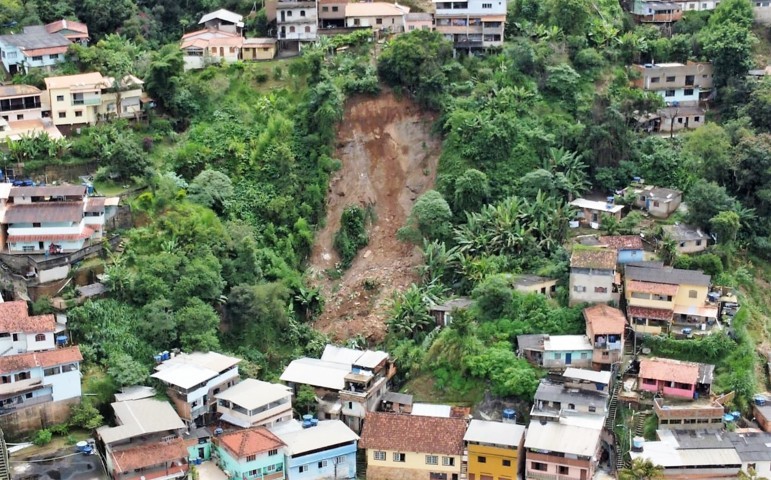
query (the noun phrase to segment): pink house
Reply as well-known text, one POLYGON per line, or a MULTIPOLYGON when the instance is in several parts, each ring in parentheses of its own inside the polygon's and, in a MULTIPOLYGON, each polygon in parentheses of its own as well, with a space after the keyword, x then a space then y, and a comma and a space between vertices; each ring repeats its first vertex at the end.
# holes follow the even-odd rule
POLYGON ((638 384, 639 390, 662 394, 666 396, 693 399, 710 394, 714 371, 714 365, 710 365, 662 358, 650 358, 641 360, 638 384))

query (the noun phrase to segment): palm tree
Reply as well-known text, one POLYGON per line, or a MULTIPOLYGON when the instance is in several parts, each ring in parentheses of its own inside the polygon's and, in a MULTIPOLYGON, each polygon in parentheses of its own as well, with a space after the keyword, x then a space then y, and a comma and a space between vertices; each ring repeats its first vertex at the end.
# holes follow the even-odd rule
POLYGON ((428 310, 430 305, 439 303, 438 298, 434 296, 432 292, 423 289, 413 283, 407 290, 402 293, 395 292, 392 302, 391 311, 391 319, 388 324, 390 330, 400 336, 414 339, 420 333, 426 330, 435 322, 428 310))
POLYGON ((323 302, 320 291, 317 287, 307 289, 301 286, 296 296, 295 294, 294 300, 298 302, 303 308, 306 322, 310 321, 315 313, 321 310, 323 302))
POLYGON ((747 471, 739 470, 737 478, 740 480, 768 480, 767 478, 758 476, 755 470, 750 467, 747 471))
POLYGON ((664 470, 661 466, 655 465, 651 460, 647 459, 635 458, 630 466, 619 471, 618 476, 619 480, 658 480, 664 478, 663 474, 664 470))

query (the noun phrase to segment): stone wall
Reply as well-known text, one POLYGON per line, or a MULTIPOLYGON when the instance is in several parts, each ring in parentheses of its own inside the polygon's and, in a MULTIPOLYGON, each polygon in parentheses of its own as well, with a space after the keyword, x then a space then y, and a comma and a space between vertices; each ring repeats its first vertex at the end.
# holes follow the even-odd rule
POLYGON ((80 402, 80 398, 74 398, 55 402, 49 402, 31 406, 2 415, 0 415, 0 428, 8 435, 9 439, 17 439, 23 437, 23 434, 35 431, 68 421, 70 416, 70 411, 71 405, 76 404, 80 402))
POLYGON ((425 470, 410 469, 368 465, 367 469, 366 478, 368 480, 430 480, 430 473, 425 470))

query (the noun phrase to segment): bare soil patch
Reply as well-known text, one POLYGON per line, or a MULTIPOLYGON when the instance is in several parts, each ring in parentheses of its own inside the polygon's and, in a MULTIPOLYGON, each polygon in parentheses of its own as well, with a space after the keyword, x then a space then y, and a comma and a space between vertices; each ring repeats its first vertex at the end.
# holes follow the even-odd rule
POLYGON ((381 340, 385 333, 388 308, 393 292, 403 289, 416 280, 414 269, 421 259, 416 249, 397 240, 396 231, 403 226, 417 197, 433 187, 441 144, 440 139, 430 133, 435 116, 423 111, 408 98, 398 98, 390 91, 386 90, 376 97, 354 97, 346 103, 344 118, 338 129, 336 155, 343 167, 331 178, 327 201, 327 221, 325 227, 318 232, 310 261, 309 269, 314 283, 321 288, 326 303, 323 311, 315 326, 338 341, 361 335, 373 343, 381 340), (369 244, 361 250, 348 270, 338 280, 325 273, 335 268, 339 258, 333 246, 335 234, 339 229, 342 210, 349 205, 359 205, 374 211, 374 221, 368 226, 369 244))

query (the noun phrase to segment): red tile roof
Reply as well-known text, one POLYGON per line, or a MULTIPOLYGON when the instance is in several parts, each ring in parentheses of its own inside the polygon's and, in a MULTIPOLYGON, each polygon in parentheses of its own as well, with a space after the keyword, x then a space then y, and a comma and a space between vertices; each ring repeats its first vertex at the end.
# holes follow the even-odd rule
POLYGON ((86 201, 86 206, 85 211, 90 213, 97 212, 103 212, 105 208, 106 197, 89 197, 86 201))
POLYGON ((678 285, 665 284, 661 283, 645 282, 636 281, 632 280, 628 280, 626 284, 626 289, 630 292, 638 292, 655 294, 673 296, 677 295, 678 285))
POLYGON ((673 314, 672 310, 652 308, 633 306, 629 306, 627 310, 630 317, 654 319, 671 321, 673 314))
MULTIPOLYGON (((188 457, 188 453, 185 440, 181 438, 177 438, 167 442, 154 443, 116 451, 109 452, 113 459, 114 470, 120 473, 132 472, 136 469, 153 466, 169 462, 179 460, 181 464, 188 457)), ((180 467, 186 469, 187 465, 184 462, 180 467)))
POLYGON ((55 330, 55 319, 53 315, 28 316, 27 303, 23 301, 13 301, 9 302, 0 303, 0 332, 6 333, 13 332, 35 333, 52 332, 55 330))
POLYGON ((622 236, 601 236, 597 239, 601 244, 619 250, 642 250, 643 248, 642 240, 639 236, 631 235, 626 235, 622 236))
POLYGON ((587 326, 587 331, 591 329, 593 335, 602 334, 606 334, 623 333, 626 325, 626 319, 622 311, 604 304, 598 304, 584 309, 583 313, 587 326))
POLYGON ((640 360, 640 378, 667 381, 672 381, 687 384, 693 384, 697 383, 699 372, 699 364, 690 362, 686 362, 669 359, 659 358, 652 358, 640 360))
POLYGON ((232 452, 237 459, 279 448, 285 445, 280 439, 264 427, 258 427, 238 431, 223 435, 215 440, 232 452))
POLYGON ((68 46, 61 46, 59 47, 53 47, 34 49, 30 49, 22 50, 22 54, 27 57, 42 56, 46 55, 61 54, 66 53, 68 49, 68 46))
POLYGON ((461 455, 463 451, 463 439, 467 427, 465 419, 421 416, 402 414, 374 412, 368 412, 361 435, 360 447, 368 449, 389 450, 404 452, 414 452, 430 454, 461 455))
POLYGON ((46 234, 32 235, 12 235, 8 236, 7 241, 9 243, 24 242, 47 241, 68 241, 86 239, 90 238, 94 233, 94 229, 90 227, 84 227, 80 234, 46 234))
POLYGON ((61 222, 67 221, 74 222, 80 222, 83 217, 84 204, 80 202, 38 202, 30 204, 11 204, 6 211, 4 223, 38 223, 61 222))
MULTIPOLYGON (((87 37, 88 35, 88 28, 86 24, 79 22, 68 20, 59 20, 45 25, 45 30, 49 33, 55 33, 60 32, 63 30, 69 30, 73 32, 77 32, 83 34, 87 37)), ((64 36, 68 37, 72 35, 69 34, 64 36)))
POLYGON ((571 257, 570 266, 576 268, 591 268, 611 270, 615 268, 617 261, 617 251, 613 249, 601 248, 576 247, 573 251, 571 257))
POLYGON ((82 361, 83 359, 78 346, 62 348, 53 350, 40 352, 32 352, 23 354, 4 356, 0 357, 0 373, 9 373, 39 367, 45 368, 53 366, 82 361))

